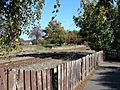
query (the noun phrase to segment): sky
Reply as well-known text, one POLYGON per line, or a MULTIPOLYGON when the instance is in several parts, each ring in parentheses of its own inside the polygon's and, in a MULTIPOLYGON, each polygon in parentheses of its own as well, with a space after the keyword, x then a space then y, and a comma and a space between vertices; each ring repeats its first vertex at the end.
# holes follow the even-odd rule
MULTIPOLYGON (((73 20, 73 15, 77 16, 75 15, 77 15, 77 10, 80 6, 80 0, 60 0, 61 7, 60 8, 59 12, 57 13, 57 17, 54 19, 61 22, 63 27, 66 29, 64 30, 79 30, 78 26, 77 28, 73 20)), ((40 22, 42 30, 43 29, 46 27, 47 27, 49 21, 51 20, 52 16, 54 16, 54 14, 52 14, 52 12, 54 9, 54 4, 57 2, 54 0, 45 0, 45 6, 44 6, 41 14, 41 18, 39 22, 40 22)), ((25 34, 22 34, 21 37, 22 38, 25 40, 30 40, 31 38, 25 34)))

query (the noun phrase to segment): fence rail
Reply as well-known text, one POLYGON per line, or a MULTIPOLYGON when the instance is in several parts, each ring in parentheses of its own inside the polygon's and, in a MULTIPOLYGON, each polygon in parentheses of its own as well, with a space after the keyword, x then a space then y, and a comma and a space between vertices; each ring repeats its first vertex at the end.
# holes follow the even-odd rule
POLYGON ((83 81, 90 73, 91 71, 97 67, 99 63, 103 61, 103 51, 102 51, 92 54, 86 56, 77 60, 72 61, 58 65, 56 68, 47 69, 38 71, 30 70, 26 70, 10 69, 0 68, 0 90, 73 90, 78 83, 83 81))

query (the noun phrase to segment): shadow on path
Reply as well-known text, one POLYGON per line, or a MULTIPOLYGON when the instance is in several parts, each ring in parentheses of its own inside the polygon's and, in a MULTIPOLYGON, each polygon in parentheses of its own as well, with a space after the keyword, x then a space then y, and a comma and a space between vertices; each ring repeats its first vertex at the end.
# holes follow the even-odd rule
POLYGON ((120 64, 114 63, 115 64, 111 63, 106 62, 108 63, 105 62, 104 64, 100 66, 98 70, 96 70, 96 72, 91 78, 88 82, 85 88, 85 90, 120 90, 120 64))

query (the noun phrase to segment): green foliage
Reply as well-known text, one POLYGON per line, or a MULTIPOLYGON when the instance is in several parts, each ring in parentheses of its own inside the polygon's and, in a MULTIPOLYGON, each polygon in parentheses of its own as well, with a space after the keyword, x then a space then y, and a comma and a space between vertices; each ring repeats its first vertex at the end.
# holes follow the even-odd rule
POLYGON ((113 33, 115 38, 112 45, 112 48, 117 49, 119 49, 120 51, 120 0, 117 1, 117 6, 115 7, 114 18, 112 25, 113 27, 114 32, 113 33))
MULTIPOLYGON (((83 14, 79 13, 79 15, 75 17, 75 16, 73 17, 75 22, 77 26, 81 28, 80 33, 80 34, 82 37, 83 38, 89 42, 90 42, 90 45, 92 49, 101 50, 101 49, 105 50, 108 49, 112 49, 112 44, 114 43, 115 39, 115 33, 114 35, 115 31, 114 30, 116 26, 117 25, 119 24, 114 25, 112 24, 116 23, 115 16, 116 13, 115 12, 114 4, 113 4, 112 0, 99 0, 98 2, 95 0, 92 1, 88 0, 81 0, 82 2, 82 7, 84 10, 83 14)), ((118 30, 117 34, 119 32, 118 30)), ((81 12, 80 10, 79 12, 81 12)))
MULTIPOLYGON (((1 47, 6 49, 4 50, 10 51, 14 49, 18 49, 19 43, 19 36, 20 36, 22 32, 28 32, 29 26, 33 25, 36 20, 37 20, 39 24, 39 20, 41 16, 41 11, 43 7, 44 4, 44 0, 0 0, 0 45, 3 46, 1 47)), ((55 9, 57 9, 55 14, 55 16, 58 11, 59 6, 60 8, 59 0, 56 0, 56 4, 54 5, 56 5, 55 9)))
POLYGON ((79 32, 75 30, 72 31, 69 31, 67 32, 65 42, 68 44, 80 44, 80 40, 81 42, 79 32))
POLYGON ((50 21, 48 24, 48 28, 47 26, 44 32, 46 33, 45 38, 45 40, 47 40, 49 44, 53 44, 60 45, 64 43, 65 42, 65 38, 66 32, 62 26, 61 28, 61 23, 55 20, 54 21, 50 21))
POLYGON ((41 45, 45 45, 50 44, 50 41, 49 41, 45 39, 41 40, 41 45))
POLYGON ((0 32, 1 33, 0 36, 0 42, 1 46, 5 47, 8 51, 9 51, 16 48, 17 50, 19 43, 19 36, 21 35, 22 31, 26 30, 28 25, 34 20, 37 19, 41 18, 40 17, 40 12, 42 8, 43 4, 43 0, 34 1, 32 0, 8 0, 8 1, 6 0, 1 1, 3 2, 1 9, 0 7, 1 11, 0 12, 1 16, 0 18, 2 21, 0 24, 1 29, 0 32))
POLYGON ((32 41, 32 45, 37 45, 41 44, 41 40, 39 38, 38 40, 34 39, 32 41))
MULTIPOLYGON (((93 49, 112 49, 112 48, 116 49, 120 49, 120 4, 120 0, 115 0, 117 1, 117 5, 115 6, 113 2, 113 0, 81 0, 82 4, 82 9, 83 7, 84 11, 82 14, 80 7, 78 10, 78 16, 74 16, 74 20, 77 26, 81 28, 80 32, 80 36, 82 36, 82 38, 88 41, 93 49)), ((14 49, 18 49, 19 43, 19 37, 21 34, 23 30, 24 33, 24 31, 28 30, 29 26, 35 22, 33 21, 39 20, 41 16, 41 11, 43 7, 44 3, 44 0, 0 0, 0 44, 1 48, 4 48, 8 51, 10 51, 14 49)), ((66 36, 64 35, 67 35, 66 32, 59 22, 55 21, 50 21, 46 30, 46 35, 45 39, 46 39, 47 43, 61 44, 65 42, 66 36)), ((54 16, 50 19, 54 20, 59 10, 60 4, 59 0, 56 0, 56 5, 55 3, 53 12, 54 16)), ((75 36, 72 32, 71 34, 71 40, 74 38, 75 38, 75 36), (73 38, 72 35, 74 36, 73 38)), ((71 42, 74 43, 76 42, 71 42)))

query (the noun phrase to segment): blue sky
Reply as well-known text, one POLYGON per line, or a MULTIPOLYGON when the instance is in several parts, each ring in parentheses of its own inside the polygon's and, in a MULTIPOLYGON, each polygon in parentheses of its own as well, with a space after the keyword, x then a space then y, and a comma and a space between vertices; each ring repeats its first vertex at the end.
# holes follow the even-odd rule
MULTIPOLYGON (((57 17, 55 19, 61 22, 63 27, 66 29, 64 30, 78 30, 80 29, 76 27, 73 20, 73 15, 77 15, 77 10, 80 6, 80 0, 60 0, 61 6, 59 12, 57 13, 57 17)), ((54 16, 54 14, 52 14, 52 12, 54 8, 55 0, 45 0, 45 5, 42 11, 42 13, 40 22, 41 26, 43 29, 47 26, 49 21, 50 21, 52 16, 54 16)), ((25 34, 22 34, 21 37, 22 38, 26 40, 28 40, 31 38, 27 38, 29 37, 25 34)))

